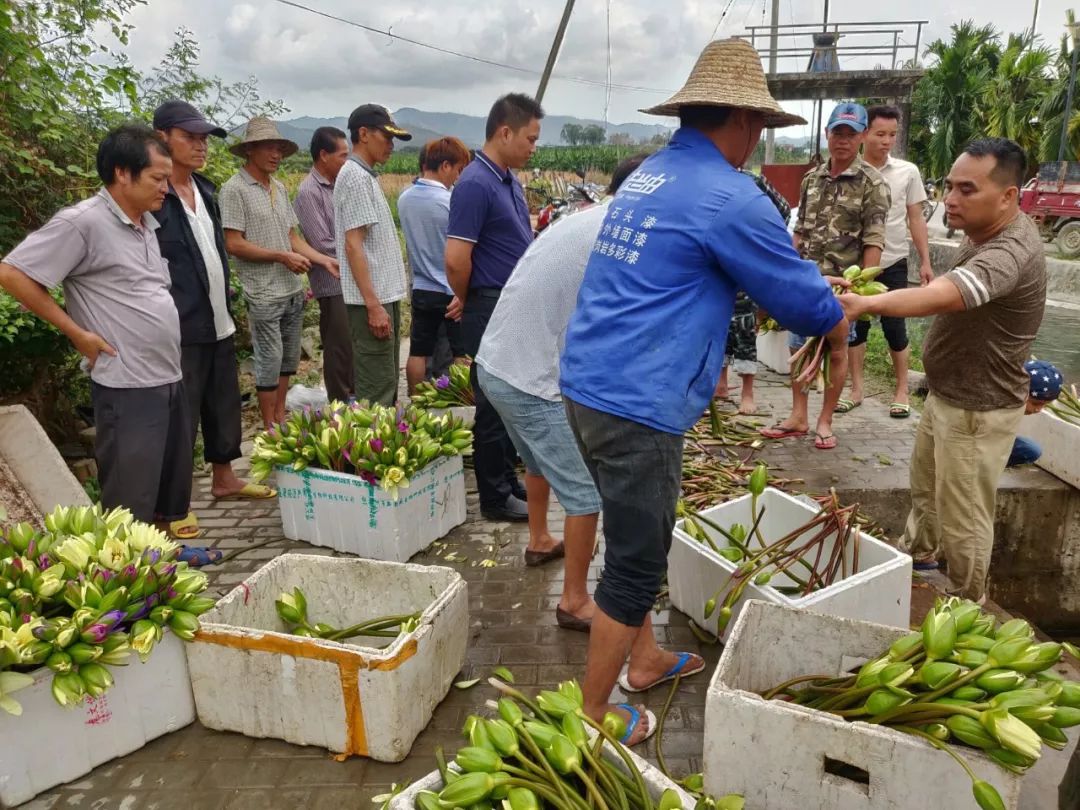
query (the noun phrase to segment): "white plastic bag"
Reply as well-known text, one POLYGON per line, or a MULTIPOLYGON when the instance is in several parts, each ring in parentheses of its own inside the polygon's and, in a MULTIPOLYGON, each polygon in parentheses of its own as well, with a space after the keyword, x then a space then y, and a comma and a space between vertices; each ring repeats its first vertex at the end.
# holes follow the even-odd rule
POLYGON ((321 387, 314 388, 298 384, 289 387, 286 398, 286 411, 299 411, 309 407, 314 409, 324 407, 328 402, 328 397, 325 389, 321 387))

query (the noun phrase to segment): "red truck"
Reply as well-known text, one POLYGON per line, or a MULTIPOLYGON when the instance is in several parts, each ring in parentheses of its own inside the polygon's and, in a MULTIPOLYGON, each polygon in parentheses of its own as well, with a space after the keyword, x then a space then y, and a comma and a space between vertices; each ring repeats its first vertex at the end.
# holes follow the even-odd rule
POLYGON ((1037 223, 1045 240, 1054 241, 1062 254, 1070 258, 1080 256, 1080 162, 1047 162, 1040 166, 1037 175, 1025 184, 1020 194, 1020 208, 1037 223))

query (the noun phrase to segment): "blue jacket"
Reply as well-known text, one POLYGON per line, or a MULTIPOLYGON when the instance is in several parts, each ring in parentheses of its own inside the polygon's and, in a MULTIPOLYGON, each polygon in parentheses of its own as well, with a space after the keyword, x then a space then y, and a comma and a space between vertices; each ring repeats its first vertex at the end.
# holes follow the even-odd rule
POLYGON ((695 129, 681 128, 667 147, 650 157, 621 185, 593 249, 569 328, 561 361, 560 381, 563 394, 581 404, 667 432, 682 434, 698 420, 711 398, 723 364, 727 331, 737 290, 743 290, 783 326, 803 335, 824 335, 844 317, 840 306, 816 265, 799 257, 776 209, 751 178, 732 167, 712 142, 695 129))

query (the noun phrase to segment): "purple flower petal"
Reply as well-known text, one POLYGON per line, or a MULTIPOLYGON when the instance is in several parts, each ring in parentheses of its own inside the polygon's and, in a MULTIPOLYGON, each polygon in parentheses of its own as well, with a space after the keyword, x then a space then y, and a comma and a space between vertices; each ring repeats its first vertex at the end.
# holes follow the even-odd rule
POLYGON ((404 421, 400 421, 397 427, 399 432, 406 434, 409 432, 409 425, 404 421))
POLYGON ((369 441, 369 445, 373 451, 377 453, 382 451, 384 444, 381 439, 376 437, 377 438, 373 438, 369 441))
POLYGON ((435 384, 436 388, 441 390, 445 389, 449 387, 450 383, 449 379, 447 375, 442 375, 436 379, 435 384))

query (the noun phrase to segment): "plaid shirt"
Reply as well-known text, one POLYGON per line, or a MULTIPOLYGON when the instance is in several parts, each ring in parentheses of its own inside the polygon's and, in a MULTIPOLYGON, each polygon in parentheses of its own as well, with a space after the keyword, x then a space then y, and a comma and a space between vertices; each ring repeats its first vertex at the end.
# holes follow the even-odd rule
MULTIPOLYGON (((334 234, 333 184, 322 176, 313 168, 300 184, 294 203, 294 209, 306 240, 318 252, 328 256, 336 256, 336 242, 334 234)), ((313 264, 308 274, 308 278, 311 289, 316 298, 322 298, 342 295, 341 283, 322 266, 313 264)))
POLYGON ((406 298, 408 286, 401 247, 389 205, 373 170, 352 154, 336 178, 333 197, 334 209, 334 226, 344 302, 351 305, 364 305, 364 300, 353 277, 345 251, 345 235, 348 230, 365 227, 363 249, 375 294, 381 304, 392 303, 406 298))
MULTIPOLYGON (((278 179, 271 177, 269 191, 243 169, 224 184, 220 192, 220 204, 223 229, 240 231, 246 240, 262 248, 282 252, 292 251, 290 232, 298 223, 285 187, 278 179)), ((246 297, 257 303, 267 303, 284 299, 304 290, 301 278, 287 269, 284 264, 276 262, 253 262, 233 256, 233 263, 246 297)))

